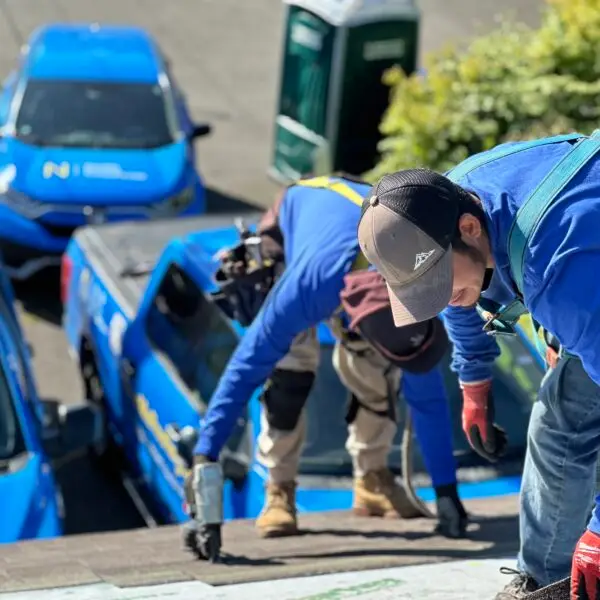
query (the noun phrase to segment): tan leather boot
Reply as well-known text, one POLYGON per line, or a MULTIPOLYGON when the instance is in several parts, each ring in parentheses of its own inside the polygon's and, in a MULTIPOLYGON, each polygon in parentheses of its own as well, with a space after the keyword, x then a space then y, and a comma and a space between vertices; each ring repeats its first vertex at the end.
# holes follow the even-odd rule
POLYGON ((356 478, 354 482, 354 492, 353 513, 359 516, 394 518, 415 518, 421 516, 420 512, 412 506, 408 499, 406 492, 402 484, 396 481, 392 472, 386 468, 381 470, 368 472, 365 476, 356 478))
POLYGON ((269 537, 281 537, 294 535, 298 533, 295 501, 295 492, 296 486, 295 482, 287 482, 278 484, 270 483, 267 485, 265 505, 255 524, 260 536, 264 538, 269 537))

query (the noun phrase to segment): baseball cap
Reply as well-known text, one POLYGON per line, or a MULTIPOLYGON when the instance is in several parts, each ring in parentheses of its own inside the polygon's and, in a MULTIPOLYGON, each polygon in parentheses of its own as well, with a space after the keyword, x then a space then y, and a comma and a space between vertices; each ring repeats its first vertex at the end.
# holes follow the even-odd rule
POLYGON ((409 169, 386 175, 372 187, 363 204, 358 229, 359 244, 364 255, 386 280, 394 321, 397 327, 427 320, 436 316, 447 306, 452 296, 453 278, 453 266, 451 242, 456 229, 460 206, 460 189, 446 177, 427 169, 409 169))

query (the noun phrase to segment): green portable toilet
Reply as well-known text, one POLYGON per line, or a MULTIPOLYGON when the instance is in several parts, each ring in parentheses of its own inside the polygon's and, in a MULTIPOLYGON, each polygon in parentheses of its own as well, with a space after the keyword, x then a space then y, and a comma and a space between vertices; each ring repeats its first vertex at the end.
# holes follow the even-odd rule
POLYGON ((283 183, 311 174, 318 175, 341 169, 353 174, 360 174, 371 168, 377 160, 377 144, 380 139, 379 124, 388 104, 389 90, 381 81, 384 71, 394 65, 400 65, 408 74, 416 68, 418 45, 419 15, 415 0, 284 0, 286 7, 285 27, 272 159, 269 171, 270 176, 283 183))

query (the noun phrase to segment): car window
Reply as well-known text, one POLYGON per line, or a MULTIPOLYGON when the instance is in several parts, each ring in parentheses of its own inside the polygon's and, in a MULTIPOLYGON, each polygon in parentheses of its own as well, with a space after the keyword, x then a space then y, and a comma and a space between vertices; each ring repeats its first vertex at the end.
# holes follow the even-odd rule
POLYGON ((8 357, 6 354, 6 348, 0 346, 5 359, 0 361, 0 461, 5 461, 14 457, 21 453, 25 450, 24 440, 18 418, 15 410, 14 399, 7 378, 6 366, 8 357))
POLYGON ((226 366, 238 343, 238 338, 219 309, 207 299, 193 281, 177 267, 173 266, 168 271, 152 305, 147 318, 146 331, 152 346, 167 359, 179 378, 191 392, 197 393, 204 404, 208 403, 226 366))
POLYGON ((159 84, 139 83, 118 83, 45 80, 32 79, 27 82, 15 121, 15 135, 26 142, 37 145, 49 145, 67 147, 131 148, 154 148, 174 143, 175 133, 165 97, 166 92, 159 84))

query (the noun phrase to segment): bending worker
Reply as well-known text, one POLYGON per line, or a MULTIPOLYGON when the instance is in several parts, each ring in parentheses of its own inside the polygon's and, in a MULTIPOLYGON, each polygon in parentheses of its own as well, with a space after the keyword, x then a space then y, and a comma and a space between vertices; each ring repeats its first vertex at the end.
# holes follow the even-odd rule
MULTIPOLYGON (((262 286, 263 297, 256 301, 257 279, 249 275, 251 291, 247 294, 242 288, 245 277, 237 275, 229 289, 238 312, 234 316, 249 326, 227 366, 212 398, 200 430, 189 489, 194 526, 205 527, 222 517, 206 512, 220 503, 220 468, 217 461, 239 415, 256 389, 263 385, 261 430, 258 440, 257 458, 269 471, 265 506, 256 523, 261 536, 296 534, 295 482, 305 433, 304 406, 314 381, 320 353, 314 327, 327 319, 339 341, 335 349, 334 364, 341 379, 354 396, 349 412, 349 435, 347 445, 354 466, 354 512, 365 516, 408 517, 417 516, 405 493, 386 466, 396 428, 394 412, 402 370, 405 374, 403 390, 411 409, 416 434, 437 495, 438 529, 445 535, 459 537, 465 532, 467 517, 457 493, 450 413, 439 364, 447 348, 447 335, 439 318, 398 330, 393 325, 386 288, 380 275, 363 267, 368 266, 359 253, 356 231, 362 199, 370 186, 343 178, 324 177, 300 181, 287 189, 259 224, 261 257, 280 265, 273 286, 262 286), (241 305, 255 307, 256 316, 241 305)), ((231 251, 230 258, 240 251, 231 251)))
POLYGON ((600 272, 600 136, 585 137, 577 134, 506 144, 467 159, 444 176, 420 168, 387 175, 373 187, 366 200, 358 231, 361 250, 387 281, 395 322, 399 328, 430 319, 446 308, 448 333, 455 346, 454 364, 463 388, 463 427, 474 449, 493 462, 506 444, 504 433, 495 425, 491 389, 491 365, 500 352, 490 333, 512 332, 519 316, 529 311, 547 351, 548 371, 532 410, 520 499, 520 550, 514 579, 495 597, 499 600, 521 599, 538 588, 571 577, 571 599, 600 598, 600 496, 588 523, 594 500, 600 433, 600 288, 596 278, 600 272), (415 256, 424 257, 416 267, 415 256))

